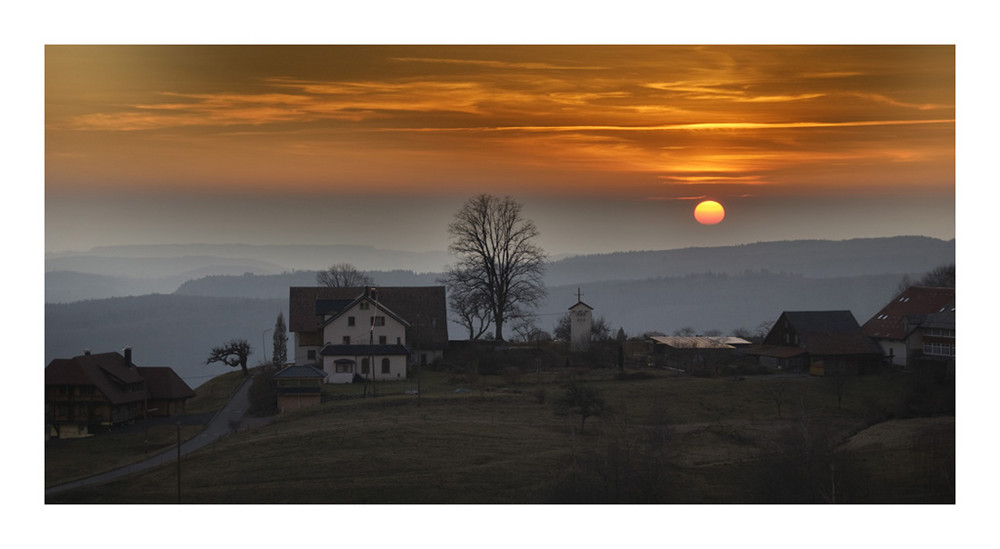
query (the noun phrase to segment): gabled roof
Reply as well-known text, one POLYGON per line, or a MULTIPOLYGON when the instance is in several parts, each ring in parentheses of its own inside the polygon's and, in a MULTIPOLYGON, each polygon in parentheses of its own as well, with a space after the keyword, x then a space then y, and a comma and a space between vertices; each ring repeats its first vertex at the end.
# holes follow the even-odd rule
MULTIPOLYGON (((378 301, 411 325, 407 330, 407 342, 412 346, 426 348, 444 348, 448 341, 446 294, 444 286, 416 286, 414 287, 378 287, 378 301)), ((365 287, 342 288, 332 287, 289 287, 289 321, 288 328, 290 332, 315 332, 320 330, 324 315, 317 312, 317 302, 321 300, 345 300, 352 301, 365 292, 365 287)))
POLYGON ((902 340, 906 338, 908 331, 906 317, 913 315, 925 315, 950 312, 954 313, 955 292, 954 288, 946 288, 911 286, 898 295, 863 325, 862 329, 868 336, 879 339, 902 340))
POLYGON ((846 310, 837 311, 784 311, 764 340, 764 345, 783 345, 771 334, 782 333, 785 321, 800 338, 799 346, 813 355, 842 355, 881 354, 881 349, 873 340, 864 333, 851 312, 846 310))
POLYGON ((131 366, 122 355, 117 352, 81 355, 70 359, 53 359, 45 369, 45 385, 70 385, 93 386, 113 404, 121 404, 143 400, 146 396, 146 381, 137 368, 131 366))
MULTIPOLYGON (((410 323, 378 301, 372 299, 365 295, 361 295, 340 308, 326 313, 327 317, 319 326, 323 327, 352 310, 360 303, 365 302, 372 304, 380 311, 384 313, 406 327, 410 327, 410 323)), ((338 304, 342 300, 336 300, 338 304)))
POLYGON ((180 378, 172 368, 166 367, 139 367, 139 372, 146 380, 150 399, 165 399, 170 400, 191 398, 195 396, 195 392, 180 378))
POLYGON ((568 310, 573 310, 578 308, 582 306, 590 310, 594 310, 592 309, 594 308, 585 303, 581 301, 579 301, 571 307, 570 306, 568 310))
POLYGON ((788 320, 794 330, 801 335, 807 333, 855 333, 860 331, 860 327, 852 313, 848 310, 836 310, 832 311, 784 311, 781 316, 788 320))
POLYGON ((309 365, 290 365, 275 374, 273 377, 277 379, 322 379, 327 377, 327 373, 309 365))

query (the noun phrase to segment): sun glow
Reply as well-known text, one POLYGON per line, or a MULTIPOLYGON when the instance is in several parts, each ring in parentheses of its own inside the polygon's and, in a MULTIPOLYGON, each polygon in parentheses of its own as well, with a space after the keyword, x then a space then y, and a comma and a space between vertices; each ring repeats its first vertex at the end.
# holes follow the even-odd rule
POLYGON ((697 221, 704 225, 714 225, 719 223, 725 218, 725 211, 722 205, 715 201, 707 200, 699 203, 694 210, 694 216, 697 221))

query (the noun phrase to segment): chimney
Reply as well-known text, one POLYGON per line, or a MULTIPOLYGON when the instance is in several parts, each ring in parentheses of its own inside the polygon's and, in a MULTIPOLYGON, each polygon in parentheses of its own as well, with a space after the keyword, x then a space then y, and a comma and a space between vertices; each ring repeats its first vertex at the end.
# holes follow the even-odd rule
POLYGON ((83 352, 84 356, 87 356, 91 354, 91 350, 89 349, 84 349, 83 352))
POLYGON ((125 347, 123 350, 124 358, 127 366, 132 367, 135 365, 132 362, 132 347, 125 347))
POLYGON ((372 287, 368 288, 368 295, 369 299, 370 299, 377 302, 378 300, 378 292, 376 288, 375 287, 372 287))

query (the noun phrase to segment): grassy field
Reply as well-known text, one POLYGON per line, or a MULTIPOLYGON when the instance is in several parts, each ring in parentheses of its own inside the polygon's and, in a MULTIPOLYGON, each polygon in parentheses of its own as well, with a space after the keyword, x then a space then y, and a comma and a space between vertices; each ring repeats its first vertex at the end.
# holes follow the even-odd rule
MULTIPOLYGON (((279 416, 268 425, 234 435, 181 460, 180 501, 188 503, 476 503, 615 502, 704 503, 797 502, 954 502, 954 416, 914 417, 914 393, 926 400, 928 389, 904 375, 858 377, 838 389, 831 379, 805 376, 695 377, 662 370, 634 371, 620 378, 614 370, 573 371, 541 375, 481 376, 427 371, 420 376, 421 396, 404 393, 417 387, 415 381, 378 384, 375 398, 359 398, 361 385, 328 386, 323 405, 279 416), (587 418, 581 432, 581 414, 554 405, 571 381, 596 389, 609 406, 601 416, 587 418)), ((171 466, 98 487, 78 489, 48 497, 46 502, 163 503, 178 501, 177 467, 171 466)))

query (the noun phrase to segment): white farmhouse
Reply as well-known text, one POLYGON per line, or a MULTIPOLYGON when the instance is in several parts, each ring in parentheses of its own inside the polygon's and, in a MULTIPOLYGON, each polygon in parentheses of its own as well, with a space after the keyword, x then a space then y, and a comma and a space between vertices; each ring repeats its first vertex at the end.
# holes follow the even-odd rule
POLYGON ((373 288, 353 300, 329 300, 323 304, 323 321, 321 325, 324 344, 319 352, 323 371, 328 374, 327 383, 350 383, 356 374, 364 379, 385 380, 406 380, 409 352, 406 346, 406 333, 409 323, 377 301, 377 291, 373 288))
POLYGON ((289 297, 289 328, 295 365, 311 365, 328 373, 327 383, 349 383, 355 375, 380 380, 406 379, 408 366, 432 364, 441 360, 448 342, 447 327, 446 292, 443 286, 427 287, 291 287, 289 297))

